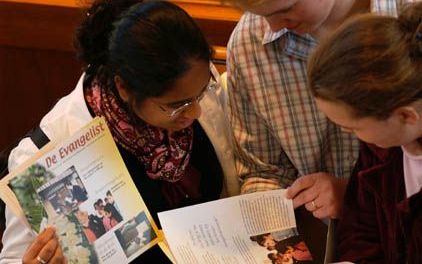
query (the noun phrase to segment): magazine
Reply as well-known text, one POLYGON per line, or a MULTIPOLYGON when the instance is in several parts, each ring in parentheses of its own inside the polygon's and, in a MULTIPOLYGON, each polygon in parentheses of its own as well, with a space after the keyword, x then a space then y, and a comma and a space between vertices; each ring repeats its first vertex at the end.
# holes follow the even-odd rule
POLYGON ((61 142, 51 142, 44 147, 32 158, 20 166, 0 181, 0 197, 14 213, 22 219, 36 234, 48 225, 55 225, 60 245, 69 263, 128 263, 157 243, 162 240, 162 235, 158 231, 156 226, 127 170, 104 119, 96 118, 68 139, 61 142))
POLYGON ((182 208, 159 213, 158 216, 167 241, 175 259, 178 264, 214 264, 218 263, 225 264, 252 264, 313 263, 312 255, 301 235, 298 233, 292 201, 285 198, 285 190, 270 191, 247 194, 182 208))

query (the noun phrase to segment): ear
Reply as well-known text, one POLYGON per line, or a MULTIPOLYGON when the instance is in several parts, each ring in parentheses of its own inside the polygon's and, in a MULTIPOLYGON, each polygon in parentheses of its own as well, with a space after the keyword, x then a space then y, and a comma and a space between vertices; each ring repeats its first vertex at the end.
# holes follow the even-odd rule
POLYGON ((120 77, 121 76, 116 75, 114 78, 115 85, 119 94, 119 95, 124 102, 127 103, 129 100, 129 93, 125 86, 124 82, 123 81, 120 77))
POLYGON ((394 114, 398 116, 401 123, 407 124, 414 125, 419 123, 421 119, 421 114, 412 106, 404 106, 397 108, 394 112, 394 114))

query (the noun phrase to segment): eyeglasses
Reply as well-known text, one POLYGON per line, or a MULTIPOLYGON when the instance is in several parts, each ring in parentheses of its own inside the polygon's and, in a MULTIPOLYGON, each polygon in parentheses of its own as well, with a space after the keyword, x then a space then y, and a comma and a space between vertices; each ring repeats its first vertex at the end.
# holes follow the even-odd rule
POLYGON ((206 92, 217 88, 218 83, 213 75, 211 73, 211 77, 209 82, 203 89, 199 95, 191 99, 185 101, 180 104, 180 105, 172 107, 170 106, 166 106, 153 101, 160 109, 168 115, 168 117, 172 118, 178 115, 184 111, 195 103, 199 103, 203 98, 206 92))

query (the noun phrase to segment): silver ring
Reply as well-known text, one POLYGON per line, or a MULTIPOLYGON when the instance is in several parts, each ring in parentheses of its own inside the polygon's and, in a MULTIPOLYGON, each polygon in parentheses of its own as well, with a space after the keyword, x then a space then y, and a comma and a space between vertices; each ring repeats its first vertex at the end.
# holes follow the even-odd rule
POLYGON ((36 259, 38 262, 38 263, 43 264, 47 264, 48 262, 43 259, 38 255, 36 259))
POLYGON ((313 199, 313 201, 311 203, 313 207, 313 208, 317 209, 318 208, 315 203, 313 199))

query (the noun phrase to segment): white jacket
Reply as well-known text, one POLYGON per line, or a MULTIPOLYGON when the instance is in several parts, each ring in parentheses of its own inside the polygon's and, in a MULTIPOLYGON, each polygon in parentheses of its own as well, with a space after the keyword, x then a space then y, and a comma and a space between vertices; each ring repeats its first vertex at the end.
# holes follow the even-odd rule
MULTIPOLYGON (((226 114, 225 89, 220 87, 217 90, 208 92, 200 102, 202 114, 198 120, 212 143, 224 173, 225 177, 224 188, 222 196, 230 196, 239 194, 239 185, 234 164, 232 143, 226 114)), ((75 89, 68 95, 59 100, 58 102, 48 114, 44 116, 40 123, 40 127, 52 142, 58 142, 70 136, 93 119, 85 103, 82 84, 83 77, 82 75, 75 89)), ((3 248, 0 254, 0 264, 7 263, 21 263, 21 259, 27 248, 36 236, 31 230, 6 207, 6 228, 2 238, 3 248)), ((9 157, 9 172, 14 169, 36 153, 38 149, 34 144, 31 139, 25 137, 11 153, 9 157)))

